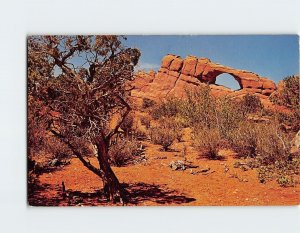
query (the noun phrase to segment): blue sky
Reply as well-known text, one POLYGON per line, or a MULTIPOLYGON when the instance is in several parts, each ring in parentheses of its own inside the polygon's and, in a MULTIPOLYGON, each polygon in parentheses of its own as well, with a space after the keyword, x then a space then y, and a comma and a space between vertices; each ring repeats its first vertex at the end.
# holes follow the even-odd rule
MULTIPOLYGON (((239 69, 248 70, 269 78, 277 82, 287 76, 299 73, 299 37, 294 35, 284 35, 276 36, 272 35, 222 36, 212 36, 127 36, 127 40, 124 44, 129 47, 134 47, 139 48, 142 54, 139 63, 139 68, 147 70, 152 69, 156 70, 160 67, 161 59, 168 53, 179 55, 184 58, 188 55, 194 55, 198 57, 205 57, 210 58, 213 62, 239 69)), ((217 83, 236 89, 237 84, 235 80, 226 78, 224 73, 225 79, 217 77, 217 83)))

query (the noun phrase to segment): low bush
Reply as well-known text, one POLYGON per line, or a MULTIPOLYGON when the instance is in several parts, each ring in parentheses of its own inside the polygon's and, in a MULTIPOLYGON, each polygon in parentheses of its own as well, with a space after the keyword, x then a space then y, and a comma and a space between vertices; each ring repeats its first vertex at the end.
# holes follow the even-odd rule
POLYGON ((151 134, 150 132, 151 141, 155 144, 161 145, 165 151, 169 150, 169 148, 174 142, 177 136, 175 131, 172 129, 167 127, 161 126, 156 126, 158 127, 151 128, 151 134))
POLYGON ((250 157, 254 157, 256 156, 257 144, 257 131, 256 127, 254 123, 250 123, 246 122, 245 123, 241 123, 238 128, 237 128, 229 134, 227 135, 231 146, 237 153, 237 157, 242 158, 250 157))
POLYGON ((134 122, 134 117, 133 113, 129 113, 124 119, 120 127, 125 133, 126 138, 127 137, 132 133, 134 122))
POLYGON ((147 140, 149 136, 149 131, 145 126, 141 125, 138 125, 134 127, 133 132, 133 137, 138 140, 147 140))
POLYGON ((299 108, 300 81, 300 77, 299 75, 295 75, 293 76, 289 76, 283 79, 283 82, 281 83, 281 87, 274 96, 273 94, 270 98, 274 103, 292 108, 299 108))
POLYGON ((222 141, 219 131, 216 128, 212 129, 207 129, 199 128, 198 130, 194 130, 193 138, 194 140, 194 146, 199 153, 200 153, 201 157, 205 157, 209 159, 220 159, 220 155, 219 157, 218 152, 223 146, 222 141))
POLYGON ((272 164, 276 162, 283 162, 288 160, 290 153, 291 146, 290 141, 287 135, 283 134, 275 123, 270 123, 272 124, 262 125, 257 128, 256 139, 257 137, 257 145, 256 154, 261 157, 262 157, 262 162, 267 165, 272 164))
POLYGON ((142 108, 146 109, 149 108, 153 107, 155 105, 155 101, 147 98, 143 98, 143 101, 142 108))
POLYGON ((141 116, 140 121, 141 119, 141 124, 144 125, 148 130, 150 128, 151 124, 151 117, 147 115, 145 116, 141 116))
POLYGON ((248 92, 242 99, 241 104, 243 108, 243 110, 247 113, 256 113, 263 110, 263 106, 259 97, 255 95, 249 94, 248 92))
POLYGON ((283 187, 295 186, 295 185, 299 183, 300 158, 299 156, 292 159, 284 161, 276 161, 275 163, 267 165, 261 165, 258 169, 258 178, 262 184, 272 180, 276 180, 279 185, 283 187))
POLYGON ((109 150, 110 160, 111 164, 119 167, 127 165, 134 160, 140 155, 141 155, 142 149, 142 144, 134 140, 130 141, 132 140, 122 139, 124 140, 119 141, 115 144, 111 146, 109 150))
POLYGON ((151 114, 153 118, 153 119, 157 120, 163 117, 175 117, 181 114, 182 114, 183 109, 185 109, 185 101, 182 100, 177 98, 168 98, 168 99, 157 106, 152 110, 151 114))
POLYGON ((281 112, 276 113, 276 117, 281 126, 284 131, 288 132, 292 131, 293 132, 298 132, 300 129, 300 107, 299 109, 295 109, 289 113, 281 112))

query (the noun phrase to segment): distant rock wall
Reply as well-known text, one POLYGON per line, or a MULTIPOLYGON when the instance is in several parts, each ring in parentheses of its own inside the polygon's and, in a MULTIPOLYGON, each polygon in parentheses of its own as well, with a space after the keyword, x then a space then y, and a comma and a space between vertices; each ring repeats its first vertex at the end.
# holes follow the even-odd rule
POLYGON ((134 83, 134 89, 131 94, 133 97, 154 99, 158 100, 166 97, 170 95, 181 97, 185 95, 186 89, 192 88, 209 83, 213 94, 218 95, 229 95, 235 97, 242 96, 248 93, 258 95, 263 99, 267 99, 269 95, 273 93, 276 89, 276 85, 273 81, 249 71, 241 70, 236 69, 211 62, 208 58, 198 58, 194 56, 189 56, 183 59, 179 56, 168 54, 162 60, 161 67, 157 73, 153 71, 147 73, 141 72, 137 73, 134 83), (215 84, 217 76, 224 73, 232 75, 236 79, 240 86, 240 90, 235 91, 220 85, 215 84))

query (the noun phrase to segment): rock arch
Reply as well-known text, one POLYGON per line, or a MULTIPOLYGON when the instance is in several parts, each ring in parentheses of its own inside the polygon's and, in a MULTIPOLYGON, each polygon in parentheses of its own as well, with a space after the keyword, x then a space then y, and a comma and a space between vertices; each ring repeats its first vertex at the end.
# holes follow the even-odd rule
POLYGON ((179 56, 169 54, 163 58, 161 67, 158 73, 163 73, 171 76, 178 77, 182 79, 196 79, 203 83, 215 84, 217 76, 224 73, 229 74, 235 78, 239 84, 242 89, 248 90, 250 92, 258 93, 266 95, 270 95, 274 91, 276 90, 276 86, 274 82, 264 77, 260 77, 259 75, 249 71, 241 70, 221 65, 221 64, 211 62, 211 60, 207 58, 198 58, 194 56, 189 56, 183 59, 179 56))
POLYGON ((238 81, 237 78, 230 74, 226 73, 222 73, 217 76, 216 77, 215 84, 221 86, 225 87, 226 88, 230 88, 232 90, 237 91, 242 89, 241 85, 238 81))
POLYGON ((209 83, 213 94, 217 96, 228 95, 234 97, 240 97, 248 93, 258 95, 262 98, 265 99, 277 89, 275 84, 273 81, 252 72, 248 71, 231 68, 217 63, 213 63, 209 58, 198 58, 194 56, 189 56, 183 59, 179 56, 169 54, 162 59, 161 68, 156 72, 153 71, 148 73, 143 72, 139 72, 135 75, 135 79, 133 83, 134 88, 131 92, 131 95, 137 102, 142 101, 143 98, 147 98, 159 101, 169 95, 172 95, 176 97, 184 97, 187 89, 196 88, 205 83, 209 83), (224 73, 232 76, 240 85, 241 89, 236 91, 219 85, 215 85, 217 77, 224 73))

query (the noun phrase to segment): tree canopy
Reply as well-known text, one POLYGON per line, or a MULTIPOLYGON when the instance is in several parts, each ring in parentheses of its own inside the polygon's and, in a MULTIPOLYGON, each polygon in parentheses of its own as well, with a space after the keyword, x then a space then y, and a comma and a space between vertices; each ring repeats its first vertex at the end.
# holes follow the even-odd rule
POLYGON ((29 153, 43 143, 40 136, 48 132, 59 140, 79 158, 86 167, 102 178, 105 191, 110 200, 122 200, 124 196, 118 181, 108 163, 108 151, 111 137, 116 134, 123 120, 130 111, 130 107, 127 101, 129 90, 127 82, 133 79, 134 66, 137 64, 140 54, 138 49, 123 47, 122 42, 126 37, 106 35, 107 36, 28 36, 28 133, 29 153), (85 157, 83 147, 91 145, 96 148, 96 156, 99 162, 99 167, 95 167, 85 157), (112 118, 118 114, 119 118, 112 128, 111 124, 112 118))

